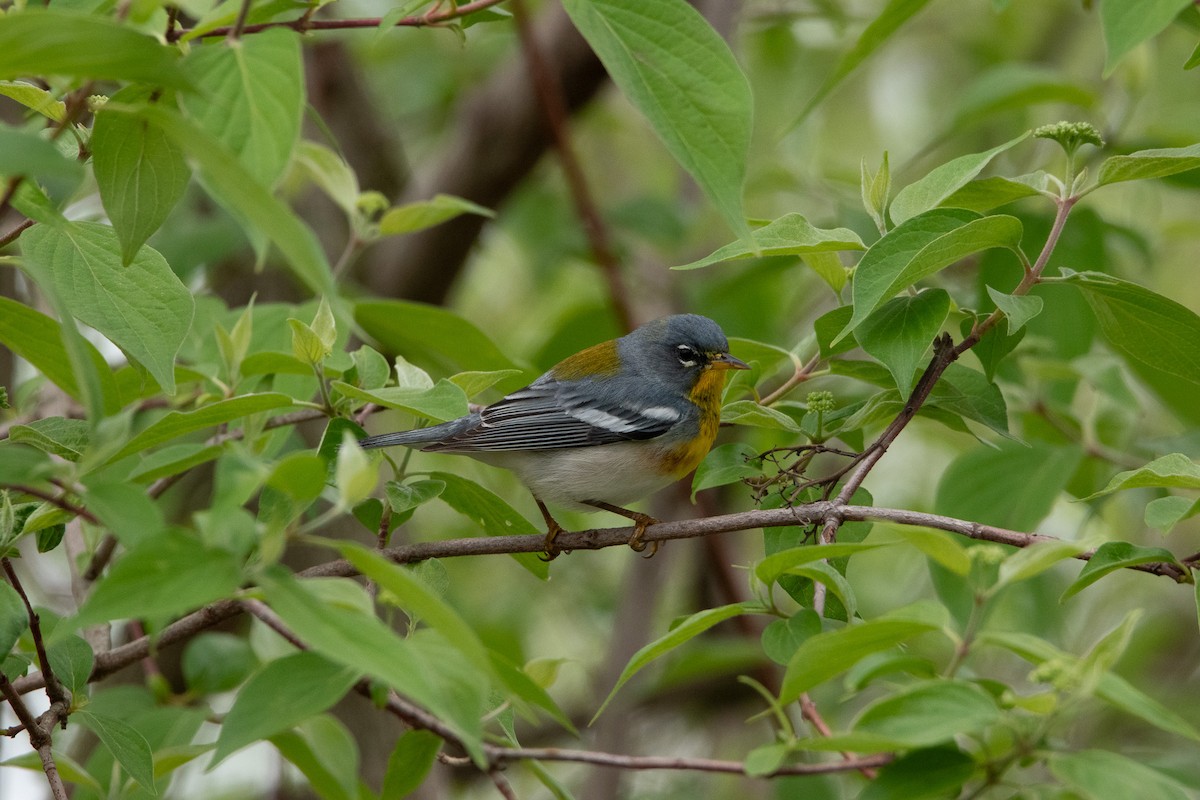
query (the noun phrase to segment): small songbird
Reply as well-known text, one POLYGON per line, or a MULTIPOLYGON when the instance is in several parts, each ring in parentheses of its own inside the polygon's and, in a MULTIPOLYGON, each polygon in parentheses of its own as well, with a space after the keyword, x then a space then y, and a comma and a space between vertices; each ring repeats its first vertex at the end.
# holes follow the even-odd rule
POLYGON ((704 316, 684 314, 651 321, 625 336, 589 347, 563 360, 531 384, 478 411, 453 421, 420 429, 369 436, 359 442, 362 447, 418 446, 425 451, 466 454, 483 462, 512 470, 531 491, 547 525, 546 558, 557 556, 555 538, 562 529, 545 503, 604 510, 630 518, 636 526, 628 544, 638 553, 645 549, 644 529, 658 520, 622 506, 644 497, 685 476, 699 464, 711 448, 719 426, 722 393, 727 369, 748 369, 745 363, 729 354, 728 339, 717 324, 704 316))

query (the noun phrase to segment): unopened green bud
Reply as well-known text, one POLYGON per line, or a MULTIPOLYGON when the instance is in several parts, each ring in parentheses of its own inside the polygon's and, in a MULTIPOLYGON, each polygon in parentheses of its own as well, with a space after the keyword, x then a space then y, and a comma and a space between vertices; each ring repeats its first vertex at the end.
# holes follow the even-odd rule
POLYGON ((360 193, 356 202, 357 209, 367 218, 372 218, 383 212, 389 208, 390 204, 386 196, 377 191, 368 191, 360 193))
POLYGON ((836 410, 836 402, 833 393, 828 391, 816 391, 808 393, 806 400, 806 404, 809 411, 827 413, 836 410))
POLYGON ((1089 123, 1061 121, 1057 123, 1040 126, 1033 131, 1033 135, 1038 138, 1050 139, 1058 142, 1068 154, 1074 153, 1079 147, 1085 144, 1090 144, 1098 148, 1103 146, 1104 142, 1098 129, 1089 123))
POLYGON ((983 544, 968 549, 967 552, 971 560, 985 566, 997 565, 1005 560, 1007 553, 1004 548, 999 545, 991 544, 983 544))

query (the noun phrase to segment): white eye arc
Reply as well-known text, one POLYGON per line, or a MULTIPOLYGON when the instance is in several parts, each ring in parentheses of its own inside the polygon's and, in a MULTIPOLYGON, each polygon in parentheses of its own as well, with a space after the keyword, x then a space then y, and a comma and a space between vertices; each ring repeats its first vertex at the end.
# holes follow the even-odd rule
POLYGON ((700 355, 696 349, 689 345, 681 344, 676 347, 677 355, 682 366, 687 367, 694 367, 699 363, 700 355))

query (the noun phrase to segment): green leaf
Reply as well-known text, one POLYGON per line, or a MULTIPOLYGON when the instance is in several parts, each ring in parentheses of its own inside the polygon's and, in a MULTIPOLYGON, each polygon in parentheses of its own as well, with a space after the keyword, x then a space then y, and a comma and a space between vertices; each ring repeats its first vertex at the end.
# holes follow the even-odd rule
POLYGON ((379 800, 402 800, 421 786, 443 744, 443 740, 432 732, 414 729, 406 732, 398 739, 395 747, 389 757, 379 800))
POLYGON ((789 213, 752 232, 753 245, 741 240, 723 246, 708 256, 690 263, 671 268, 677 270, 693 270, 726 261, 766 256, 779 256, 866 249, 859 236, 847 228, 820 229, 813 226, 799 213, 789 213))
POLYGON ((793 656, 786 669, 779 698, 781 703, 792 703, 803 693, 844 671, 868 655, 887 649, 924 633, 941 629, 944 623, 924 607, 910 606, 890 613, 872 621, 849 625, 842 629, 819 634, 805 641, 793 656))
POLYGON ((1026 580, 1042 573, 1056 564, 1075 557, 1086 549, 1082 544, 1076 542, 1058 541, 1046 541, 1032 544, 1009 555, 1000 565, 998 581, 992 587, 993 592, 1011 584, 1026 580))
POLYGON ((812 270, 839 296, 849 278, 849 271, 835 252, 812 252, 801 254, 801 259, 808 268, 812 270))
POLYGON ((862 63, 872 55, 904 24, 927 5, 928 0, 890 0, 882 12, 864 30, 851 50, 842 56, 835 68, 825 79, 815 94, 804 107, 793 126, 801 122, 849 75, 862 63))
POLYGON ((778 742, 757 747, 749 753, 744 760, 743 767, 745 774, 751 777, 768 777, 777 771, 784 763, 794 750, 794 746, 789 742, 778 742))
POLYGON ((232 706, 223 720, 210 768, 241 748, 258 740, 268 738, 328 709, 338 702, 359 679, 360 673, 354 668, 330 661, 313 652, 300 652, 274 660, 252 676, 238 693, 232 706))
POLYGON ((389 481, 385 488, 385 493, 393 512, 399 514, 419 506, 439 496, 446 489, 446 484, 439 480, 418 480, 405 484, 401 484, 395 481, 389 481))
POLYGON ((128 476, 128 480, 145 483, 180 473, 200 464, 216 459, 224 451, 221 445, 206 446, 201 443, 189 443, 169 446, 146 455, 140 459, 128 476))
POLYGON ((1101 166, 1097 184, 1103 185, 1126 181, 1165 177, 1200 167, 1200 143, 1186 147, 1143 150, 1127 155, 1114 156, 1106 160, 1101 166))
POLYGON ((904 526, 895 528, 892 532, 905 542, 918 550, 942 567, 958 575, 967 576, 971 569, 971 560, 961 541, 961 537, 956 537, 944 531, 926 528, 904 526))
POLYGON ((472 627, 432 589, 405 567, 391 563, 360 545, 348 542, 337 545, 339 552, 364 575, 392 594, 400 607, 438 632, 483 674, 491 673, 491 663, 486 648, 472 627))
POLYGON ((189 83, 177 63, 177 48, 160 44, 158 40, 105 17, 29 7, 18 12, 13 10, 0 18, 0 80, 33 75, 61 75, 81 78, 125 80, 178 88, 188 88, 189 83))
POLYGON ((73 695, 81 695, 85 693, 93 670, 95 659, 94 653, 90 645, 80 637, 75 635, 69 635, 52 641, 47 648, 47 656, 55 675, 73 695))
MULTIPOLYGON (((1014 351, 1019 343, 1023 340, 1028 329, 1024 328, 1018 331, 1016 335, 1010 336, 999 326, 991 326, 971 350, 984 368, 984 373, 988 380, 994 380, 999 366, 1008 355, 1014 351)), ((962 321, 960 329, 964 338, 969 335, 975 321, 966 316, 962 321)))
POLYGON ((1015 249, 1022 238, 1022 225, 1016 218, 1004 215, 984 217, 964 209, 934 209, 907 220, 872 245, 857 266, 853 286, 854 313, 839 339, 844 337, 887 300, 900 291, 974 253, 997 247, 1015 249))
POLYGON ((245 395, 215 402, 188 412, 170 411, 137 434, 109 460, 114 461, 191 433, 227 423, 253 414, 292 405, 293 401, 289 396, 278 393, 262 393, 245 395))
POLYGON ((940 288, 921 292, 915 296, 905 296, 894 298, 883 305, 860 324, 856 332, 856 337, 863 350, 887 366, 896 382, 902 398, 907 398, 913 386, 917 369, 949 314, 951 301, 948 293, 940 288))
MULTIPOLYGON (((830 597, 835 598, 840 602, 842 609, 836 618, 853 618, 857 613, 857 598, 851 586, 842 573, 831 564, 823 562, 816 562, 801 566, 792 567, 787 574, 805 578, 812 582, 824 584, 830 593, 830 597)), ((827 616, 834 617, 835 612, 827 609, 827 616)), ((795 591, 790 592, 795 596, 795 591)))
MULTIPOLYGON (((102 109, 96 115, 90 144, 96 181, 105 210, 120 240, 122 263, 128 265, 151 235, 157 231, 182 196, 190 178, 190 171, 177 144, 146 120, 102 109)), ((128 87, 117 92, 110 100, 114 103, 135 103, 147 100, 149 92, 141 87, 128 87)))
POLYGON ((353 433, 345 430, 341 445, 337 452, 335 468, 335 482, 338 492, 338 506, 344 510, 349 510, 372 494, 377 484, 379 477, 379 459, 371 460, 359 445, 353 433))
POLYGON ((63 417, 50 417, 33 421, 26 425, 13 425, 9 431, 9 439, 15 443, 25 443, 51 454, 72 461, 78 461, 86 449, 90 436, 90 424, 85 420, 70 419, 63 417))
POLYGON ((82 167, 79 162, 64 156, 52 142, 29 132, 0 127, 0 175, 10 178, 27 177, 40 182, 50 188, 55 196, 67 196, 77 188, 83 176, 82 167))
POLYGON ((889 209, 891 219, 898 224, 938 206, 951 195, 976 177, 993 158, 1024 140, 1030 135, 1028 131, 1015 138, 984 152, 959 157, 936 168, 923 177, 898 192, 889 209))
POLYGON ((507 381, 515 376, 523 374, 521 370, 513 369, 502 369, 504 370, 468 371, 458 373, 449 377, 450 382, 461 388, 466 396, 470 399, 496 385, 507 381))
POLYGON ((954 362, 944 372, 941 379, 935 385, 930 396, 930 405, 980 423, 1003 435, 1008 435, 1007 407, 1002 394, 996 384, 988 380, 982 373, 954 362))
MULTIPOLYGON (((1191 723, 1114 673, 1108 672, 1101 676, 1096 688, 1096 694, 1115 707, 1159 729, 1196 741, 1200 741, 1200 733, 1191 723)), ((1039 637, 1027 633, 986 630, 980 634, 977 641, 981 645, 990 645, 1003 648, 1034 664, 1039 664, 1053 660, 1066 660, 1071 658, 1039 637)))
POLYGON ((1105 488, 1082 499, 1090 500, 1122 490, 1137 488, 1167 488, 1200 489, 1200 466, 1182 453, 1173 453, 1156 459, 1137 469, 1120 472, 1111 479, 1105 488))
POLYGON ((142 734, 127 723, 115 718, 97 714, 84 708, 75 712, 72 716, 96 735, 126 772, 146 791, 155 796, 158 794, 154 781, 153 766, 153 755, 150 745, 142 734))
POLYGON ((741 196, 752 129, 753 101, 750 87, 729 48, 698 11, 683 0, 663 0, 650 4, 637 0, 565 0, 564 9, 598 56, 621 93, 643 114, 671 154, 710 196, 739 238, 749 243, 751 234, 744 217, 741 196))
POLYGON ((246 638, 228 633, 207 631, 190 640, 185 647, 181 663, 183 676, 189 690, 201 694, 213 694, 232 690, 240 685, 257 666, 257 660, 246 638))
POLYGON ((317 715, 309 718, 299 725, 297 730, 276 734, 270 740, 279 752, 301 772, 316 795, 324 800, 358 800, 360 754, 352 735, 341 722, 329 715, 317 715))
POLYGON ((760 475, 760 468, 753 463, 757 455, 757 450, 746 443, 730 443, 713 448, 696 470, 692 480, 691 495, 694 502, 697 492, 705 489, 737 482, 743 478, 760 475))
POLYGON ((352 216, 357 212, 357 202, 360 192, 358 181, 353 169, 334 151, 318 143, 302 139, 298 145, 295 155, 294 168, 298 169, 325 192, 347 215, 352 216))
POLYGON ((884 151, 879 169, 873 175, 869 172, 865 157, 860 161, 860 191, 864 208, 868 213, 880 231, 885 231, 887 227, 886 218, 886 209, 890 198, 891 188, 891 175, 888 152, 884 151))
POLYGON ((1036 442, 1028 446, 1013 442, 1003 442, 997 447, 977 447, 956 458, 944 472, 938 486, 934 508, 937 513, 1021 531, 1031 531, 1047 516, 1082 459, 1082 451, 1076 446, 1057 446, 1036 442))
POLYGON ((1078 793, 1086 800, 1140 800, 1152 797, 1156 800, 1188 800, 1195 795, 1174 779, 1148 766, 1142 761, 1132 759, 1115 752, 1098 750, 1086 750, 1070 753, 1051 753, 1048 762, 1049 770, 1069 788, 1078 793))
POLYGON ((79 222, 50 227, 40 224, 28 230, 21 238, 27 268, 41 287, 54 292, 74 317, 96 329, 143 365, 168 395, 175 392, 174 359, 189 330, 195 305, 191 294, 159 253, 144 245, 127 267, 122 265, 119 242, 113 229, 96 223, 79 222))
POLYGON ((857 800, 939 800, 943 798, 957 796, 963 786, 975 772, 974 760, 954 747, 943 746, 932 748, 915 750, 904 755, 881 769, 877 778, 873 780, 859 796, 857 800))
POLYGON ((449 364, 452 371, 512 369, 518 366, 504 355, 487 336, 469 321, 448 310, 427 304, 396 300, 357 302, 354 311, 355 319, 369 335, 381 343, 384 352, 418 354, 442 364, 449 364))
POLYGON ((28 618, 26 608, 18 593, 7 583, 0 583, 0 654, 8 654, 28 625, 28 618))
POLYGON ((1144 513, 1144 520, 1147 526, 1155 528, 1165 534, 1170 532, 1177 523, 1200 512, 1200 501, 1194 501, 1189 498, 1174 496, 1169 496, 1156 499, 1147 504, 1144 513))
POLYGON ((884 547, 894 546, 899 542, 876 542, 836 542, 828 544, 813 544, 784 550, 767 556, 755 566, 755 574, 759 581, 769 586, 794 567, 804 564, 825 559, 842 558, 884 547))
POLYGON ((1099 324, 1102 333, 1111 347, 1135 367, 1142 365, 1180 380, 1200 391, 1200 317, 1188 308, 1168 298, 1136 284, 1099 273, 1071 273, 1066 281, 1081 289, 1099 324))
POLYGON ((440 422, 452 420, 470 413, 467 398, 463 390, 448 380, 442 378, 431 388, 389 387, 368 391, 340 381, 331 381, 331 388, 344 396, 389 408, 401 410, 440 422))
MULTIPOLYGON (((445 488, 439 498, 457 512, 469 518, 490 536, 525 535, 539 532, 534 526, 499 496, 474 482, 451 473, 434 472, 428 477, 445 483, 445 488)), ((531 553, 511 554, 516 561, 536 576, 544 580, 549 576, 548 564, 531 553)))
POLYGON ((1044 303, 1041 297, 1030 295, 1012 295, 1001 293, 988 285, 987 290, 989 296, 999 309, 1004 312, 1008 325, 1008 332, 1010 336, 1016 334, 1029 321, 1040 314, 1043 309, 1044 303))
POLYGON ((1119 2, 1112 0, 1106 0, 1099 4, 1099 16, 1107 51, 1103 76, 1107 78, 1124 56, 1140 44, 1164 30, 1184 8, 1191 4, 1188 0, 1139 0, 1135 2, 1119 2))
POLYGON ((236 157, 242 170, 253 182, 266 187, 273 187, 288 166, 299 138, 304 101, 303 73, 298 37, 291 31, 272 29, 238 39, 223 38, 194 46, 182 66, 200 91, 182 96, 181 100, 188 117, 236 157))
POLYGON ((834 309, 820 316, 813 324, 814 332, 816 336, 820 355, 822 359, 830 359, 837 355, 854 350, 858 345, 856 337, 852 334, 845 336, 838 336, 846 327, 852 316, 855 309, 850 305, 844 305, 834 309))
POLYGON ((992 696, 974 684, 959 681, 935 680, 908 687, 871 704, 860 715, 854 725, 854 731, 890 738, 904 747, 920 747, 943 743, 959 734, 978 733, 1001 719, 1001 714, 992 696))
POLYGON ((326 346, 312 327, 298 319, 291 318, 287 320, 291 333, 291 342, 292 352, 296 359, 314 366, 320 365, 331 353, 331 348, 326 346))
POLYGON ((1084 566, 1076 580, 1063 592, 1059 602, 1064 601, 1111 572, 1131 566, 1155 562, 1177 563, 1173 554, 1164 548, 1138 546, 1127 542, 1106 542, 1100 546, 1084 566))
POLYGON ((356 383, 359 387, 370 390, 381 388, 387 383, 391 373, 391 368, 386 358, 373 348, 367 345, 363 345, 351 353, 357 375, 356 383))
POLYGON ((47 90, 24 81, 0 81, 0 95, 11 98, 27 108, 56 122, 62 122, 66 113, 66 104, 60 100, 47 90))
POLYGON ((672 627, 668 633, 638 650, 630 659, 621 673, 616 683, 592 719, 592 724, 600 716, 622 686, 643 668, 653 661, 704 632, 723 621, 745 614, 763 613, 766 609, 758 602, 743 602, 704 610, 690 615, 672 627))
POLYGON ((946 207, 961 208, 983 213, 1018 200, 1039 195, 1038 189, 1026 180, 995 176, 970 181, 943 200, 942 205, 946 207))
POLYGON ((219 202, 226 206, 238 220, 252 227, 270 239, 284 256, 289 267, 314 293, 330 297, 338 296, 329 265, 315 235, 288 206, 278 199, 261 182, 249 180, 245 170, 229 150, 190 120, 159 106, 134 109, 130 112, 146 119, 164 131, 197 165, 205 185, 219 202))
POLYGON ((82 497, 84 507, 88 508, 118 539, 126 548, 132 548, 159 535, 166 526, 162 509, 149 498, 143 488, 118 480, 104 480, 102 473, 98 478, 86 478, 86 489, 82 497))
POLYGON ((786 431, 794 433, 800 433, 801 429, 799 425, 793 418, 782 412, 751 400, 738 400, 724 406, 721 411, 721 421, 725 423, 786 431))
MULTIPOLYGON (((49 380, 75 400, 82 402, 84 398, 73 371, 71 359, 63 343, 63 330, 57 321, 10 298, 0 296, 0 341, 16 355, 26 360, 49 380)), ((114 414, 118 407, 117 391, 112 372, 99 352, 91 343, 81 339, 82 346, 100 382, 106 410, 114 414)))
POLYGON ((335 662, 354 668, 389 684, 399 692, 424 706, 450 726, 461 739, 476 763, 484 763, 481 747, 481 717, 488 690, 487 679, 455 662, 453 650, 424 647, 415 639, 403 640, 379 619, 365 610, 328 602, 317 594, 314 580, 300 582, 280 567, 271 567, 260 576, 260 583, 272 608, 282 617, 287 625, 316 652, 335 662))
POLYGON ((384 236, 413 233, 430 228, 461 215, 469 213, 491 218, 495 218, 495 212, 465 199, 445 194, 437 194, 432 200, 418 201, 389 209, 379 220, 379 233, 384 236))
POLYGON ((777 664, 786 665, 803 642, 820 633, 822 628, 821 619, 813 609, 801 609, 792 616, 785 619, 777 619, 768 624, 760 637, 764 654, 777 664))
POLYGON ((122 557, 99 582, 72 622, 76 629, 92 624, 117 619, 166 618, 233 595, 242 581, 242 571, 236 559, 226 551, 207 547, 191 536, 177 531, 167 531, 140 542, 122 557))

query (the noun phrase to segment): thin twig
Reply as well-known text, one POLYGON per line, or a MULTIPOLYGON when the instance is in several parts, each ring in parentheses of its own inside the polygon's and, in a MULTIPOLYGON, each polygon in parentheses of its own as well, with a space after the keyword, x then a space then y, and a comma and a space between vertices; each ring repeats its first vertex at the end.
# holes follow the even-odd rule
POLYGON ((38 659, 38 664, 44 678, 47 694, 52 704, 69 704, 69 693, 54 674, 45 647, 45 643, 40 624, 40 619, 26 593, 8 557, 4 557, 0 559, 0 564, 9 582, 18 594, 25 608, 30 628, 30 632, 38 659))
POLYGON ((0 236, 0 248, 4 247, 16 240, 21 234, 25 230, 33 226, 35 222, 29 218, 20 223, 12 230, 7 234, 0 236))
POLYGON ((101 524, 98 519, 86 508, 72 502, 61 495, 55 495, 38 488, 20 484, 12 484, 7 487, 17 492, 41 499, 63 510, 82 518, 95 525, 101 524))
MULTIPOLYGON (((383 21, 381 17, 332 20, 313 20, 302 17, 288 21, 278 21, 244 25, 241 30, 242 35, 255 33, 272 28, 287 28, 302 33, 314 30, 361 29, 378 28, 383 21)), ((418 16, 405 17, 391 24, 397 27, 436 27, 497 4, 504 0, 478 0, 474 2, 453 6, 445 11, 418 16)), ((224 26, 197 33, 196 38, 229 36, 235 26, 224 26)), ((166 34, 167 42, 175 43, 191 33, 193 29, 169 28, 166 34)))
POLYGON ((524 0, 512 0, 513 16, 535 94, 550 131, 576 212, 583 226, 593 257, 607 283, 609 298, 619 323, 625 331, 632 330, 635 317, 630 305, 629 294, 621 275, 620 264, 614 252, 609 231, 594 199, 569 133, 568 114, 559 84, 549 69, 529 19, 524 0))
POLYGON ((797 386, 811 378, 813 372, 821 362, 819 353, 810 358, 808 362, 802 364, 797 360, 794 367, 794 373, 784 383, 771 393, 759 400, 759 405, 768 406, 785 396, 797 386))
MULTIPOLYGON (((485 745, 485 754, 504 762, 522 760, 555 761, 581 763, 632 770, 681 770, 741 774, 746 774, 743 762, 698 758, 659 756, 637 756, 590 751, 584 751, 554 748, 504 748, 485 745)), ((814 764, 784 765, 766 777, 829 774, 884 766, 894 759, 889 753, 855 759, 814 764)), ((456 759, 446 759, 451 763, 467 763, 456 759)))

